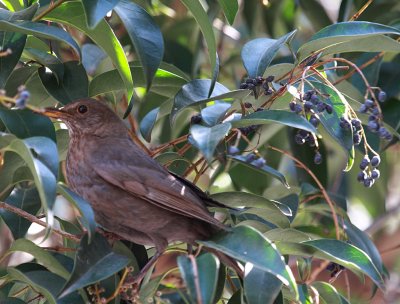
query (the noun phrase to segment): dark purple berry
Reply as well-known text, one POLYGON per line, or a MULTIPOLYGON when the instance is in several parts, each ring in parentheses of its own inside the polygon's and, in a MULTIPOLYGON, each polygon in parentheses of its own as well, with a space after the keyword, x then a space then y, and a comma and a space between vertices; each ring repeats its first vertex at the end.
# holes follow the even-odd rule
POLYGON ((264 94, 266 95, 270 95, 274 92, 273 91, 270 87, 269 89, 264 91, 264 94))
POLYGON ((326 268, 326 270, 331 271, 335 270, 336 266, 336 264, 332 262, 330 262, 326 268))
POLYGON ((368 177, 366 172, 364 171, 360 171, 362 172, 359 172, 357 176, 357 180, 360 182, 362 182, 368 177))
POLYGON ((296 103, 294 110, 294 112, 298 114, 302 112, 303 109, 301 105, 297 104, 296 103))
POLYGON ((314 92, 312 90, 308 90, 310 91, 307 91, 304 93, 303 100, 308 101, 312 98, 311 97, 314 92))
POLYGON ((325 109, 328 114, 332 114, 333 113, 333 109, 331 105, 330 104, 326 104, 325 107, 325 109))
POLYGON ((260 76, 258 76, 255 78, 257 85, 258 85, 262 84, 264 80, 264 78, 260 76))
POLYGON ((318 102, 316 106, 318 112, 323 112, 325 109, 325 105, 326 107, 325 103, 321 102, 318 102))
POLYGON ((253 84, 254 80, 252 78, 248 78, 248 80, 247 78, 245 82, 248 84, 253 84))
POLYGON ((23 91, 19 93, 19 98, 25 99, 26 100, 30 98, 30 94, 29 91, 25 90, 23 90, 23 91))
POLYGON ((251 83, 249 84, 247 84, 247 89, 252 90, 253 90, 255 89, 255 85, 251 83))
POLYGON ((240 150, 235 146, 229 146, 228 149, 228 154, 232 155, 236 155, 240 153, 240 150))
POLYGON ((266 160, 263 158, 259 158, 255 160, 250 163, 256 167, 261 168, 266 164, 266 160))
POLYGON ((378 179, 380 176, 380 172, 379 170, 375 168, 375 169, 372 170, 371 174, 371 178, 374 179, 378 179))
POLYGON ((371 111, 373 115, 378 116, 380 115, 379 109, 377 107, 373 107, 371 111))
POLYGON ((311 101, 306 101, 304 104, 304 109, 307 113, 308 112, 312 109, 313 105, 311 101))
POLYGON ((372 132, 376 132, 379 127, 379 124, 375 121, 369 121, 367 127, 368 125, 368 129, 372 132))
POLYGON ((247 89, 247 83, 241 83, 240 85, 240 89, 247 89))
POLYGON ((389 133, 385 136, 385 140, 390 141, 393 139, 393 135, 389 133))
POLYGON ((353 136, 353 141, 354 145, 359 145, 361 142, 362 137, 357 133, 356 132, 353 136))
POLYGON ((339 125, 342 129, 347 130, 351 128, 351 124, 343 117, 342 118, 341 116, 339 125))
POLYGON ((374 103, 373 100, 369 99, 366 99, 364 103, 367 108, 369 108, 373 107, 374 103))
POLYGON ((27 99, 24 99, 20 97, 16 100, 15 105, 18 109, 24 109, 26 107, 27 99))
POLYGON ((270 82, 274 81, 274 79, 275 77, 271 75, 272 76, 268 76, 265 80, 266 82, 270 82))
POLYGON ((289 103, 289 106, 290 110, 294 112, 295 110, 296 103, 292 101, 289 103))
POLYGON ((360 130, 361 130, 361 125, 362 125, 360 120, 355 118, 356 119, 352 119, 351 124, 355 127, 357 131, 360 130))
POLYGON ((264 108, 260 107, 256 109, 255 112, 265 111, 264 110, 264 108))
POLYGON ((372 187, 372 186, 374 182, 374 180, 370 178, 366 178, 363 182, 365 187, 369 188, 372 187))
POLYGON ((296 134, 295 137, 295 142, 300 145, 304 144, 305 142, 305 141, 304 137, 299 134, 296 134))
POLYGON ((385 91, 380 91, 378 95, 378 101, 381 102, 385 102, 387 98, 387 95, 385 91))
POLYGON ((317 127, 319 124, 319 119, 314 115, 313 114, 310 118, 309 122, 315 127, 317 127))
POLYGON ((309 136, 308 139, 308 143, 310 147, 314 147, 316 146, 316 142, 314 136, 309 136))
POLYGON ((249 102, 245 102, 244 105, 245 108, 252 108, 252 104, 249 102))
POLYGON ((384 127, 380 127, 378 131, 379 132, 379 136, 382 138, 384 138, 388 135, 386 134, 389 134, 388 130, 384 127))
POLYGON ((249 163, 256 159, 258 157, 253 153, 249 153, 251 154, 247 154, 245 157, 245 161, 249 163))
POLYGON ((359 112, 362 113, 366 113, 368 109, 365 104, 362 104, 359 109, 359 112))
POLYGON ((298 129, 298 134, 299 134, 303 137, 305 138, 306 137, 309 135, 309 132, 305 130, 301 129, 299 131, 298 129))
POLYGON ((376 121, 377 119, 378 118, 374 115, 370 115, 368 118, 368 121, 376 121))
POLYGON ((314 93, 314 94, 311 95, 310 101, 314 104, 316 104, 319 100, 318 96, 314 93))
POLYGON ((371 166, 375 167, 379 166, 379 165, 381 161, 380 156, 376 155, 374 156, 373 156, 370 162, 371 164, 371 166))
POLYGON ((196 114, 198 115, 193 115, 191 118, 191 124, 197 124, 201 123, 202 119, 201 114, 196 114))
POLYGON ((322 163, 322 155, 318 152, 317 151, 314 157, 314 163, 318 165, 322 163))
POLYGON ((369 165, 370 161, 369 157, 366 154, 362 160, 359 167, 360 167, 361 170, 365 170, 368 165, 369 165))

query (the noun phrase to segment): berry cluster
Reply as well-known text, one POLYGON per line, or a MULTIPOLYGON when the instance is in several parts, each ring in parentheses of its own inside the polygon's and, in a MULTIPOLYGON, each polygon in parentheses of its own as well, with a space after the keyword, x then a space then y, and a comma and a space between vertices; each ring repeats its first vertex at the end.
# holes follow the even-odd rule
POLYGON ((355 118, 353 119, 349 122, 345 117, 341 117, 340 119, 340 123, 339 124, 341 128, 345 130, 349 130, 352 129, 353 133, 353 141, 354 145, 358 145, 361 143, 362 137, 362 130, 363 130, 361 121, 359 119, 355 118))
POLYGON ((333 262, 330 262, 326 268, 326 270, 327 270, 331 272, 330 277, 331 275, 331 278, 337 277, 340 272, 345 269, 343 266, 333 262))
MULTIPOLYGON (((360 113, 367 113, 369 114, 367 127, 370 131, 374 133, 378 133, 381 138, 390 141, 393 139, 393 135, 384 127, 382 125, 381 120, 382 116, 379 108, 372 99, 366 99, 364 103, 361 106, 359 110, 360 113)), ((382 102, 386 99, 386 94, 383 90, 378 95, 378 100, 382 102)))
POLYGON ((261 77, 262 76, 258 76, 254 78, 247 78, 244 82, 240 84, 240 89, 245 89, 252 90, 255 96, 257 97, 260 91, 259 87, 262 87, 264 95, 271 95, 273 92, 269 85, 274 79, 274 76, 269 76, 265 78, 261 77))
MULTIPOLYGON (((262 168, 265 164, 266 166, 266 161, 264 158, 260 157, 253 153, 249 153, 244 157, 244 161, 258 168, 262 168)), ((238 155, 240 152, 240 150, 235 146, 229 146, 227 151, 229 155, 238 155)))
POLYGON ((202 122, 202 118, 201 114, 195 114, 197 115, 193 115, 191 118, 191 121, 190 121, 192 125, 195 124, 200 124, 202 122))
POLYGON ((361 170, 358 174, 357 179, 361 184, 362 182, 365 187, 371 187, 380 176, 380 171, 376 168, 379 166, 380 162, 381 161, 379 156, 378 155, 374 155, 371 160, 367 155, 365 155, 361 162, 359 166, 361 170))

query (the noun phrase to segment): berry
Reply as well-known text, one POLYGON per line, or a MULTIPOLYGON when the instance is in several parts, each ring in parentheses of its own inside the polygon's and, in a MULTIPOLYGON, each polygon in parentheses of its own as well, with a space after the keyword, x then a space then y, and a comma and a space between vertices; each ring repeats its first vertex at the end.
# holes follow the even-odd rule
POLYGON ((378 131, 379 132, 379 136, 382 138, 384 138, 388 135, 386 134, 389 134, 388 130, 384 127, 380 127, 378 131))
POLYGON ((252 90, 256 89, 255 88, 255 85, 251 83, 247 84, 247 89, 252 90))
POLYGON ((304 110, 307 112, 309 112, 312 108, 313 105, 311 101, 306 101, 304 104, 304 110))
POLYGON ((24 109, 26 106, 27 100, 20 97, 20 98, 17 99, 15 105, 18 109, 24 109))
POLYGON ((369 121, 376 121, 377 119, 378 118, 374 115, 370 115, 368 118, 369 121))
POLYGON ((270 87, 269 89, 264 91, 264 94, 266 95, 270 95, 274 92, 273 91, 270 87))
POLYGON ((356 119, 352 119, 351 124, 355 127, 357 131, 361 130, 361 122, 360 120, 355 118, 356 119))
POLYGON ((373 115, 378 116, 380 115, 379 110, 377 107, 372 108, 372 111, 371 111, 373 115))
POLYGON ((253 153, 249 153, 251 154, 247 154, 245 157, 245 161, 249 163, 256 159, 257 158, 255 154, 253 153))
POLYGON ((342 129, 347 130, 351 128, 351 124, 343 117, 342 118, 341 116, 339 125, 342 129))
POLYGON ((29 91, 25 90, 24 89, 21 93, 20 91, 19 97, 26 100, 30 98, 30 94, 29 91))
POLYGON ((318 165, 322 163, 322 155, 318 152, 317 151, 314 157, 314 163, 318 165))
POLYGON ((316 104, 319 100, 318 96, 316 94, 312 94, 314 95, 311 95, 310 101, 314 104, 316 104))
POLYGON ((378 95, 378 101, 381 102, 385 102, 387 98, 387 95, 385 91, 380 91, 378 95))
POLYGON ((359 145, 361 142, 362 137, 357 133, 356 132, 353 136, 353 141, 354 145, 359 145))
POLYGON ((253 81, 255 81, 251 78, 247 78, 249 79, 246 79, 245 83, 246 81, 246 84, 254 84, 253 81))
POLYGON ((265 111, 264 110, 264 108, 260 107, 256 109, 255 112, 265 111))
POLYGON ((303 98, 305 101, 309 101, 310 100, 312 95, 314 92, 315 91, 310 90, 308 92, 307 90, 304 94, 303 98))
POLYGON ((252 108, 252 104, 249 102, 245 102, 244 105, 245 108, 252 108))
POLYGON ((333 109, 331 105, 327 104, 325 105, 325 109, 328 114, 332 114, 333 113, 333 109))
POLYGON ((379 170, 375 168, 375 169, 372 170, 371 174, 371 178, 374 179, 378 179, 380 176, 380 172, 379 170))
POLYGON ((393 139, 393 135, 389 133, 385 136, 385 140, 390 141, 393 139))
POLYGON ((202 119, 201 114, 196 114, 198 115, 193 115, 191 118, 191 124, 197 124, 201 123, 202 119))
POLYGON ((300 129, 299 131, 298 129, 298 134, 299 134, 303 137, 305 138, 306 137, 309 135, 309 132, 305 130, 300 129))
POLYGON ((380 157, 378 155, 374 155, 376 156, 373 156, 370 162, 371 164, 371 166, 375 167, 379 166, 379 165, 381 161, 380 157))
POLYGON ((272 82, 273 81, 275 77, 271 75, 272 76, 268 76, 265 80, 267 82, 272 82))
POLYGON ((370 99, 366 99, 364 103, 364 104, 367 108, 371 108, 374 104, 374 102, 370 99))
POLYGON ((247 89, 247 83, 241 83, 240 85, 240 89, 247 89))
POLYGON ((289 104, 289 106, 290 110, 294 112, 295 110, 296 103, 293 101, 292 100, 289 104))
POLYGON ((301 105, 297 104, 296 103, 294 110, 294 112, 298 114, 302 112, 303 109, 301 105))
POLYGON ((326 107, 325 103, 321 102, 318 102, 316 106, 318 112, 323 112, 325 109, 325 105, 326 107))
POLYGON ((310 147, 315 147, 316 145, 316 141, 314 137, 315 136, 309 136, 308 139, 308 143, 310 147))
POLYGON ((295 137, 295 142, 300 145, 304 144, 305 142, 305 141, 304 137, 299 134, 296 134, 295 137))
POLYGON ((369 121, 367 127, 368 125, 368 129, 372 132, 376 132, 379 127, 378 123, 374 121, 369 121))
POLYGON ((259 158, 251 162, 251 164, 259 168, 261 168, 266 164, 266 160, 263 158, 259 158))
POLYGON ((264 80, 264 78, 260 76, 258 76, 255 78, 257 85, 258 85, 262 84, 264 80))
POLYGON ((317 127, 319 124, 319 119, 314 115, 313 114, 310 118, 309 122, 315 127, 317 127))
POLYGON ((364 171, 360 171, 362 172, 359 172, 357 176, 357 180, 360 182, 362 182, 368 177, 366 172, 364 171))
POLYGON ((365 187, 369 188, 372 187, 372 186, 374 182, 374 180, 370 178, 366 178, 363 182, 365 187))
POLYGON ((359 112, 362 113, 366 113, 368 109, 365 104, 362 104, 359 109, 359 112))
POLYGON ((368 165, 369 165, 370 161, 369 157, 366 155, 365 155, 361 162, 359 167, 360 167, 361 170, 365 170, 368 165))
POLYGON ((228 154, 232 155, 236 155, 240 153, 240 150, 235 146, 229 146, 228 149, 228 154))

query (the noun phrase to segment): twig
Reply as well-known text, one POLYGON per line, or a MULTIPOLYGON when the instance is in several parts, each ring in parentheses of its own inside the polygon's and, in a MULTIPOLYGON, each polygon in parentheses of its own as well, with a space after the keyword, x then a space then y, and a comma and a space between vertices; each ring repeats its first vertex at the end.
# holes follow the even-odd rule
POLYGON ((35 17, 31 20, 35 22, 38 21, 44 17, 46 15, 58 7, 67 0, 60 0, 54 4, 50 4, 48 8, 44 10, 38 15, 35 17))
MULTIPOLYGON (((47 228, 48 226, 46 223, 40 220, 36 217, 25 211, 19 208, 10 205, 4 202, 0 202, 0 208, 8 211, 18 215, 33 223, 35 223, 43 227, 47 228)), ((73 241, 78 242, 80 241, 80 238, 72 234, 56 229, 53 228, 52 231, 55 233, 60 235, 65 238, 69 239, 73 241)))
POLYGON ((359 18, 359 17, 368 7, 373 1, 374 0, 369 0, 364 6, 349 19, 349 21, 353 21, 359 18))

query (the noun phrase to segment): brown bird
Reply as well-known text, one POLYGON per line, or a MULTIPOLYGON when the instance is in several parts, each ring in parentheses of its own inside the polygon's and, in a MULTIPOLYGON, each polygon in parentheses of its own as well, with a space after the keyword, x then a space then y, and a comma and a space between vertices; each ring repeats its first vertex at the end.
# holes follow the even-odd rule
MULTIPOLYGON (((62 120, 69 128, 70 141, 66 165, 67 178, 71 189, 90 203, 95 213, 95 219, 103 228, 127 240, 144 245, 155 245, 157 252, 151 262, 157 259, 171 242, 180 241, 192 244, 197 240, 209 239, 216 231, 228 229, 208 212, 207 206, 226 207, 208 198, 205 193, 189 182, 172 174, 147 154, 133 142, 123 122, 108 106, 96 100, 87 98, 75 101, 60 109, 46 109, 44 115, 62 120)), ((142 274, 153 264, 149 262, 142 271, 142 274)))

